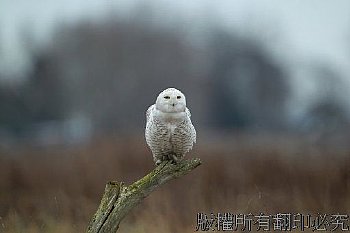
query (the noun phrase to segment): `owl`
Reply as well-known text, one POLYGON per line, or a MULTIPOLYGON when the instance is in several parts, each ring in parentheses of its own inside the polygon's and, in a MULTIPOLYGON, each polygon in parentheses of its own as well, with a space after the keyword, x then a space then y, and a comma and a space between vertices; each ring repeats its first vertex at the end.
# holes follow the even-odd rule
POLYGON ((192 149, 193 145, 196 141, 196 131, 191 121, 191 115, 189 110, 186 106, 186 99, 184 94, 180 91, 174 88, 168 88, 161 92, 158 96, 155 103, 149 107, 146 113, 146 124, 145 135, 146 141, 152 152, 154 161, 156 165, 159 165, 162 161, 169 160, 176 163, 182 159, 188 151, 192 149))

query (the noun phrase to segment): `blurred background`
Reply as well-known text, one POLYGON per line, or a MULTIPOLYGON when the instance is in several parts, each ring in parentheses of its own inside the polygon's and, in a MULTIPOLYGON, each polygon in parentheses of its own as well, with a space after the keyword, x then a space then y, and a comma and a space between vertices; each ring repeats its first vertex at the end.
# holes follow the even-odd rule
POLYGON ((106 181, 113 180, 131 182, 141 177, 154 167, 151 154, 144 141, 145 112, 149 105, 153 104, 159 92, 168 87, 176 87, 185 93, 198 135, 197 144, 188 157, 200 157, 204 164, 187 176, 175 181, 152 194, 123 221, 120 232, 193 232, 196 228, 196 214, 200 212, 267 213, 348 213, 350 209, 350 101, 348 95, 350 88, 350 2, 345 0, 329 1, 294 1, 254 0, 216 1, 78 0, 45 1, 33 0, 18 1, 0 0, 0 232, 83 232, 98 206, 106 181))

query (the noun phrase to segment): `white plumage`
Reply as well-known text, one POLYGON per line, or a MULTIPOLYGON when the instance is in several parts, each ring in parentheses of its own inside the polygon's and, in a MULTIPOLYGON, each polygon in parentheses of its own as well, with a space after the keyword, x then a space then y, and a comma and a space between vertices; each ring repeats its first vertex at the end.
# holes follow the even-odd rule
POLYGON ((190 119, 191 115, 189 110, 186 106, 186 98, 182 92, 174 88, 168 88, 160 93, 157 98, 156 103, 149 107, 146 113, 146 120, 147 120, 145 133, 146 141, 152 152, 156 166, 165 160, 171 160, 175 162, 182 159, 188 151, 192 149, 193 145, 196 141, 196 131, 190 119))

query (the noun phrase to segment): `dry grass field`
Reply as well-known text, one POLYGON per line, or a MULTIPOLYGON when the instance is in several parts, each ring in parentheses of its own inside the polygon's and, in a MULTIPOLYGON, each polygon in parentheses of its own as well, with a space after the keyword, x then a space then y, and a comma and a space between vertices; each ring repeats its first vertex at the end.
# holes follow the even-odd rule
MULTIPOLYGON (((310 144, 301 139, 277 137, 264 140, 258 137, 231 137, 219 142, 206 143, 202 142, 188 155, 202 158, 203 164, 185 177, 172 181, 159 189, 148 197, 123 220, 119 231, 136 233, 155 232, 169 233, 174 232, 194 232, 196 228, 196 218, 198 212, 263 213, 269 214, 284 213, 339 213, 350 214, 350 150, 338 149, 322 144, 310 144)), ((141 177, 154 167, 150 153, 146 147, 143 138, 131 138, 119 139, 111 138, 95 140, 91 143, 80 147, 63 147, 39 148, 24 146, 9 150, 2 149, 0 153, 0 232, 12 233, 26 232, 65 233, 83 232, 97 207, 106 182, 110 180, 124 181, 129 183, 141 177)))

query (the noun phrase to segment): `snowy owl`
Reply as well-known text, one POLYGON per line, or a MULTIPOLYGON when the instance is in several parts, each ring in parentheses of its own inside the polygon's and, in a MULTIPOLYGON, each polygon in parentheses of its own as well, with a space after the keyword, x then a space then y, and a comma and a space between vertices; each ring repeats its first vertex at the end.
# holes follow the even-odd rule
POLYGON ((158 166, 162 161, 169 160, 175 162, 181 160, 188 151, 192 149, 193 145, 196 141, 196 131, 190 119, 191 115, 189 110, 186 106, 186 98, 182 92, 174 88, 168 88, 160 93, 157 98, 155 103, 149 107, 146 113, 146 126, 145 133, 146 141, 153 154, 154 161, 158 166))

